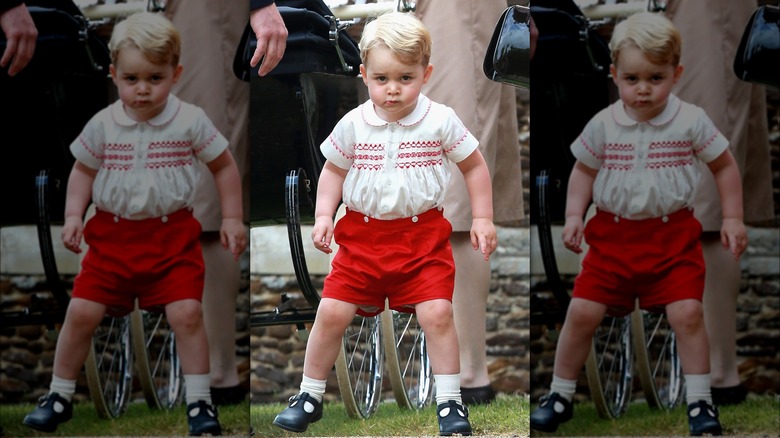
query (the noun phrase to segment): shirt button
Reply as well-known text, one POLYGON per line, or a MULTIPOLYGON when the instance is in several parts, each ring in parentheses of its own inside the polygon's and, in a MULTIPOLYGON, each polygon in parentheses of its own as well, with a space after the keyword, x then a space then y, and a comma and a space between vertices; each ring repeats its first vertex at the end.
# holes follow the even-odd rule
POLYGON ((391 178, 387 178, 386 183, 388 186, 391 185, 392 185, 392 180, 391 178))
POLYGON ((662 218, 662 222, 665 223, 667 223, 669 220, 668 216, 663 216, 662 218))
POLYGON ((620 219, 619 218, 618 216, 614 216, 614 222, 618 223, 620 219))
POLYGON ((163 223, 167 223, 168 221, 168 217, 166 216, 162 216, 161 220, 163 223))
POLYGON ((417 216, 413 216, 412 218, 412 222, 415 223, 419 222, 418 221, 418 217, 417 216))
POLYGON ((119 222, 119 218, 118 216, 114 216, 113 219, 114 222, 117 223, 119 222))
POLYGON ((364 216, 364 222, 368 223, 369 222, 369 218, 366 216, 364 216))

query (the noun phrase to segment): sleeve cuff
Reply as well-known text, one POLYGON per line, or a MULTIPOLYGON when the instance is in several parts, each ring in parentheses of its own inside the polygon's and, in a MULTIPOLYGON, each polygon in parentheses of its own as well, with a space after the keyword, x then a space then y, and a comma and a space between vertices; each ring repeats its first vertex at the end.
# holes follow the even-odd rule
MULTIPOLYGON (((23 0, 0 0, 0 12, 4 12, 21 4, 25 1, 23 0)), ((252 0, 253 2, 256 0, 252 0)))
POLYGON ((274 0, 250 0, 250 10, 254 10, 262 8, 274 3, 274 0))

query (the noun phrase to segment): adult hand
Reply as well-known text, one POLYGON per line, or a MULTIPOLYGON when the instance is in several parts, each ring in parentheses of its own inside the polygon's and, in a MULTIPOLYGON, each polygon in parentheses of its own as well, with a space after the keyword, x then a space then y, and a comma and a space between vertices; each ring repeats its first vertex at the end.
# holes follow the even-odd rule
POLYGON ((30 61, 34 53, 38 32, 25 4, 23 3, 0 13, 0 26, 5 34, 7 42, 6 48, 0 60, 0 67, 4 68, 10 64, 8 71, 8 76, 13 76, 20 72, 30 61))
POLYGON ((270 72, 281 60, 285 50, 288 32, 284 22, 275 4, 273 4, 252 11, 250 15, 250 24, 257 38, 257 47, 250 61, 251 67, 255 67, 259 63, 261 63, 258 75, 263 76, 270 72))

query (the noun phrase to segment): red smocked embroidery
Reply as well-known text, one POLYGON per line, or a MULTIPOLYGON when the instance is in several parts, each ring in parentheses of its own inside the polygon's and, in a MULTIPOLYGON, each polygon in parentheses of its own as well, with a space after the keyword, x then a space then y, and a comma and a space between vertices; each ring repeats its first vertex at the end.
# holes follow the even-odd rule
MULTIPOLYGON (((633 144, 613 143, 608 143, 604 145, 604 153, 600 156, 603 161, 602 167, 612 170, 624 171, 628 171, 634 168, 635 152, 635 147, 633 144)), ((586 146, 586 149, 596 156, 593 150, 586 146)))
POLYGON ((673 168, 689 166, 693 165, 692 152, 692 142, 689 140, 667 140, 650 143, 649 147, 648 160, 647 158, 646 168, 650 169, 673 168))
MULTIPOLYGON (((149 143, 149 151, 145 168, 150 169, 170 168, 179 167, 188 167, 193 165, 193 158, 192 142, 188 140, 167 140, 149 143)), ((214 138, 213 136, 210 141, 214 138)))
POLYGON ((111 170, 128 171, 133 168, 134 152, 134 145, 127 143, 105 143, 102 148, 104 152, 102 159, 101 168, 111 170))

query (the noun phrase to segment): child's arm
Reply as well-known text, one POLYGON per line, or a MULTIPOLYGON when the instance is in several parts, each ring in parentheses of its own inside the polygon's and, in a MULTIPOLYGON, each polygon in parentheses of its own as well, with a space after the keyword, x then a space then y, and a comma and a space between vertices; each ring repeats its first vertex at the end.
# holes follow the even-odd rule
POLYGON ((79 161, 76 161, 69 176, 66 198, 65 217, 63 228, 61 234, 61 238, 65 247, 69 250, 77 254, 81 252, 80 246, 83 230, 83 218, 87 207, 91 199, 93 184, 97 171, 88 167, 79 161))
POLYGON ((332 252, 330 245, 333 235, 334 226, 333 221, 333 217, 342 197, 343 184, 347 174, 347 170, 340 168, 328 160, 325 164, 319 178, 317 192, 315 212, 315 223, 312 230, 312 239, 315 246, 318 250, 328 254, 332 252))
POLYGON ((724 247, 732 252, 737 260, 747 247, 747 235, 743 220, 742 186, 738 167, 730 151, 726 150, 715 159, 707 163, 714 176, 720 197, 723 219, 721 230, 721 240, 724 247))
POLYGON ((578 254, 582 252, 580 245, 583 237, 584 227, 583 218, 592 198, 592 189, 598 170, 590 168, 582 163, 578 160, 575 164, 570 175, 567 191, 565 217, 565 223, 562 234, 563 242, 566 248, 578 254))
POLYGON ((485 260, 489 259, 490 254, 495 251, 497 244, 496 231, 493 221, 492 187, 488 168, 480 151, 475 149, 469 156, 457 164, 464 177, 471 204, 472 212, 471 242, 475 250, 479 249, 485 256, 485 260))
POLYGON ((236 260, 247 246, 246 230, 243 221, 242 192, 240 177, 237 166, 231 153, 226 149, 212 161, 208 162, 207 166, 213 175, 221 202, 222 222, 220 232, 220 239, 223 247, 229 249, 236 260))

